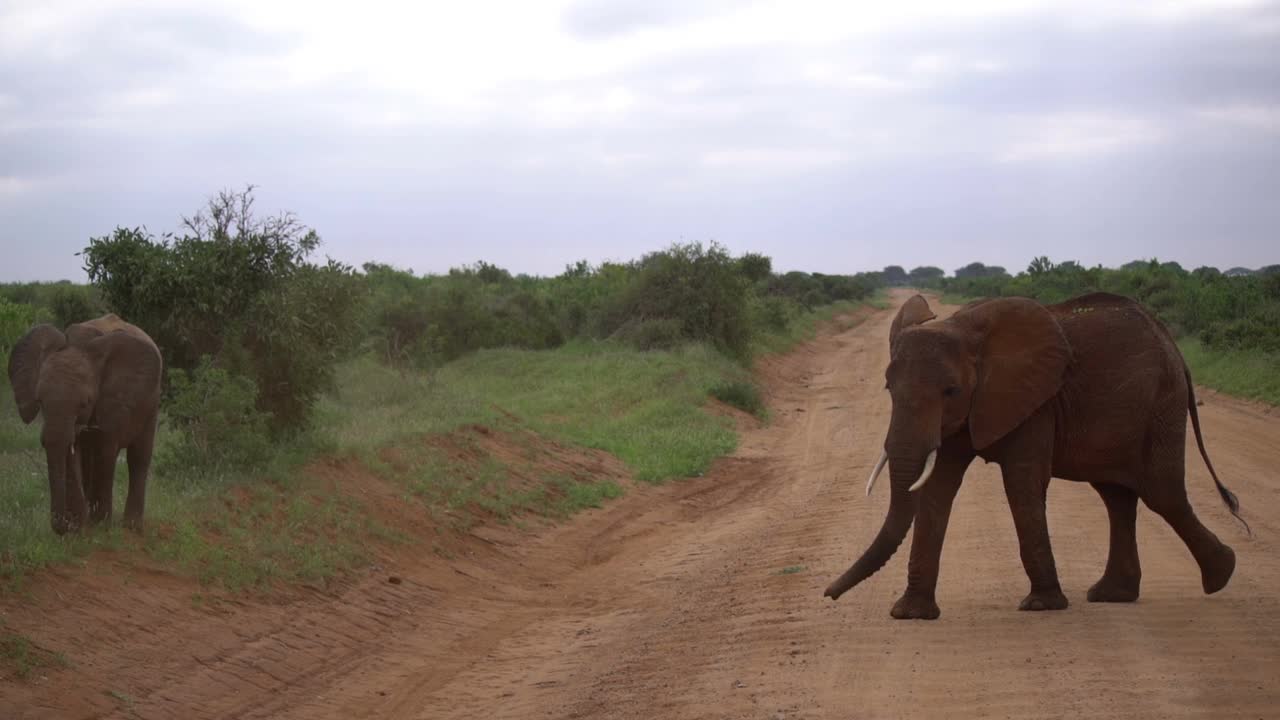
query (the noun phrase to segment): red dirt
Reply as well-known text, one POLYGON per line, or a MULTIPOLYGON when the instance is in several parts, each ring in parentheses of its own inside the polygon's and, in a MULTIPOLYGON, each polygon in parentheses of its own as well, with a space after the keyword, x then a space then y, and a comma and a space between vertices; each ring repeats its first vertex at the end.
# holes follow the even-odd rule
MULTIPOLYGON (((1050 485, 1049 516, 1059 571, 1072 607, 1057 613, 1017 613, 1027 583, 996 467, 975 464, 953 511, 939 585, 940 621, 893 622, 887 612, 905 583, 905 545, 884 570, 834 604, 821 591, 867 544, 883 516, 888 493, 863 497, 863 485, 883 435, 889 406, 882 382, 891 312, 879 312, 859 326, 825 335, 763 368, 774 421, 744 434, 738 453, 717 463, 707 476, 658 487, 631 486, 626 496, 556 527, 525 530, 482 526, 436 555, 419 546, 381 554, 378 565, 332 592, 302 592, 277 602, 223 600, 199 609, 189 601, 195 585, 128 560, 96 555, 86 568, 51 571, 35 584, 31 600, 4 607, 6 624, 48 647, 65 649, 75 666, 26 681, 0 680, 0 717, 9 718, 865 718, 922 717, 1258 718, 1280 710, 1280 561, 1275 546, 1280 489, 1272 480, 1280 431, 1270 410, 1200 390, 1207 445, 1222 478, 1238 495, 1256 535, 1249 539, 1221 505, 1196 451, 1188 452, 1188 492, 1203 521, 1238 552, 1237 573, 1224 592, 1204 597, 1190 553, 1167 526, 1141 507, 1139 539, 1144 575, 1141 601, 1131 605, 1089 605, 1083 592, 1102 573, 1107 539, 1106 511, 1090 487, 1059 481, 1050 485), (109 691, 132 698, 129 709, 109 691)), ((394 489, 352 464, 334 464, 321 471, 413 529, 394 489)), ((566 459, 608 473, 608 462, 566 459)))

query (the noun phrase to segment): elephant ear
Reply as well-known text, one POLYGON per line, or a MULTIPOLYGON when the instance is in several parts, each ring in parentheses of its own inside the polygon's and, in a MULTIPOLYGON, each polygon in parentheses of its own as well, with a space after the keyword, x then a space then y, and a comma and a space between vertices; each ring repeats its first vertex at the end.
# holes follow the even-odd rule
POLYGON ((7 371, 19 414, 24 424, 30 424, 39 412, 38 386, 41 368, 46 358, 66 345, 66 339, 62 332, 52 325, 45 323, 41 323, 31 328, 14 346, 9 357, 7 371))
POLYGON ((126 426, 135 420, 139 410, 157 402, 159 398, 162 363, 159 353, 153 344, 125 331, 113 331, 91 340, 84 346, 95 364, 98 384, 94 420, 99 427, 110 428, 126 426))
POLYGON ((1072 356, 1071 348, 1061 327, 1050 313, 1037 302, 1024 298, 998 298, 983 303, 953 316, 956 321, 969 325, 975 332, 978 344, 977 381, 970 408, 969 425, 973 447, 980 450, 994 443, 1027 419, 1062 387, 1072 356))
POLYGON ((921 324, 936 317, 923 296, 918 294, 911 297, 900 309, 893 321, 890 330, 890 346, 891 352, 895 345, 900 332, 908 327, 921 324))

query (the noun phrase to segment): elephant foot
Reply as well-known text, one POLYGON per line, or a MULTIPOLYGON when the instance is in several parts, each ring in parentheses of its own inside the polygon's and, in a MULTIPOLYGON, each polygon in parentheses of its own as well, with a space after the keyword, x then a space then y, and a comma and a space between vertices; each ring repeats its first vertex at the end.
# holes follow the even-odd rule
POLYGON ((1105 576, 1090 588, 1087 594, 1087 601, 1092 602, 1124 603, 1137 601, 1139 594, 1139 579, 1112 579, 1105 576))
POLYGON ((141 534, 144 529, 143 517, 133 516, 129 516, 127 513, 123 519, 123 526, 128 530, 141 534))
POLYGON ((1223 589, 1228 583, 1235 569, 1236 559, 1234 551, 1228 546, 1223 544, 1219 553, 1219 558, 1215 561, 1201 567, 1202 573, 1202 584, 1205 594, 1213 594, 1223 589))
POLYGON ((908 591, 897 601, 891 610, 891 616, 895 619, 921 619, 930 620, 937 619, 940 615, 940 610, 932 594, 927 595, 908 591))
POLYGON ((1058 610, 1066 609, 1069 605, 1068 600, 1059 588, 1049 591, 1032 591, 1020 604, 1018 610, 1023 611, 1035 611, 1058 610))

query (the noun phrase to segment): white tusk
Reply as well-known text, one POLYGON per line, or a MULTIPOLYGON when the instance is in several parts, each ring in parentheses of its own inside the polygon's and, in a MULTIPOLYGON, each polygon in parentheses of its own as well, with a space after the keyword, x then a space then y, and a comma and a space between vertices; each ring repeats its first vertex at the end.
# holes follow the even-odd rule
POLYGON ((882 471, 888 461, 887 452, 882 450, 882 454, 875 467, 868 481, 866 488, 866 493, 869 497, 879 475, 882 471))
POLYGON ((936 460, 937 450, 935 449, 926 457, 925 465, 920 477, 909 489, 909 491, 915 491, 924 486, 931 475, 936 460))

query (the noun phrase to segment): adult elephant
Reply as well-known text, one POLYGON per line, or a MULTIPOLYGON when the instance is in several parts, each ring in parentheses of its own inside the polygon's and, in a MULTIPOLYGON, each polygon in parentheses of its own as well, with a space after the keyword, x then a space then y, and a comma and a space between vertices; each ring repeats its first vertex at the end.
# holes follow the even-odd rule
POLYGON ((1235 553, 1200 522, 1188 501, 1184 480, 1186 417, 1189 412, 1200 452, 1228 509, 1239 519, 1237 499, 1217 478, 1204 447, 1190 373, 1168 330, 1136 302, 1120 296, 1096 292, 1047 307, 1024 297, 975 301, 939 322, 923 297, 915 295, 900 309, 890 329, 891 358, 885 374, 893 408, 882 455, 868 482, 868 494, 886 462, 890 468, 891 498, 885 522, 867 551, 824 592, 834 600, 885 565, 915 522, 906 590, 891 610, 891 617, 933 619, 941 615, 935 596, 941 550, 953 500, 967 468, 976 456, 999 464, 1031 588, 1019 610, 1057 610, 1069 606, 1059 584, 1046 521, 1046 488, 1051 477, 1090 483, 1102 498, 1110 518, 1110 548, 1105 572, 1087 593, 1089 602, 1129 602, 1138 598, 1141 572, 1134 531, 1138 498, 1170 524, 1190 550, 1200 568, 1204 593, 1215 593, 1225 587, 1235 567, 1235 553))
POLYGON ((35 325, 15 345, 8 360, 8 374, 20 418, 29 425, 39 413, 43 418, 41 439, 46 455, 50 492, 52 528, 59 534, 111 518, 115 464, 121 448, 127 451, 129 486, 124 516, 125 526, 141 532, 143 525, 146 485, 153 448, 161 390, 162 356, 147 333, 111 314, 87 322, 69 325, 65 333, 48 324, 35 325))

